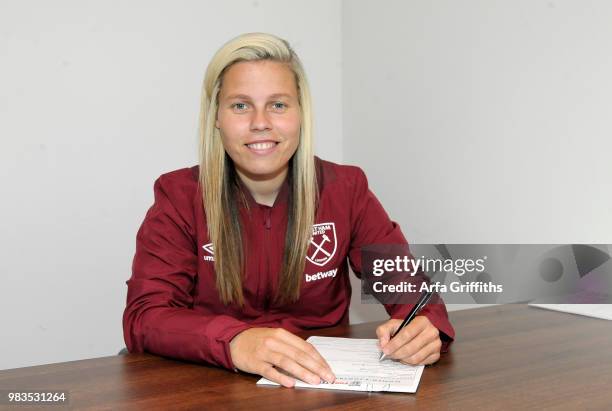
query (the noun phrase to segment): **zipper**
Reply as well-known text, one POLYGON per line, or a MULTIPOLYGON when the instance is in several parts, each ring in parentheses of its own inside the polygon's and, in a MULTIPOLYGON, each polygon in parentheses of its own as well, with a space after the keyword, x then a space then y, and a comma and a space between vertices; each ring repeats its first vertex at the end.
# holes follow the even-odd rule
POLYGON ((270 230, 271 228, 271 208, 267 207, 266 206, 265 213, 264 225, 267 230, 270 230))
POLYGON ((269 244, 270 242, 271 220, 271 207, 265 207, 264 212, 264 226, 265 228, 264 233, 265 255, 266 263, 265 265, 266 269, 266 273, 262 278, 266 279, 263 289, 265 290, 264 294, 263 303, 263 309, 267 311, 269 307, 270 299, 269 293, 270 291, 268 284, 270 277, 270 258, 269 254, 270 250, 269 244))

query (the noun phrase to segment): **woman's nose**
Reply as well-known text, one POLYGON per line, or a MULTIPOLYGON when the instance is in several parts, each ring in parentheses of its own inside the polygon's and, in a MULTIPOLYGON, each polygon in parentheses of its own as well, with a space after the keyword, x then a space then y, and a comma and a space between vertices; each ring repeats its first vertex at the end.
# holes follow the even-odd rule
POLYGON ((268 114, 265 110, 255 109, 251 121, 251 130, 256 131, 263 131, 272 129, 268 114))

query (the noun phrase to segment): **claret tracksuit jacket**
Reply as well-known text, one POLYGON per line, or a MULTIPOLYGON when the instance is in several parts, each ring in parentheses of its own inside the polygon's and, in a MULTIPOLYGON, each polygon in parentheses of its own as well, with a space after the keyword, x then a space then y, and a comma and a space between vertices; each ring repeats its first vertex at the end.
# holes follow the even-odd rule
MULTIPOLYGON (((285 242, 289 186, 286 180, 272 206, 258 204, 243 186, 243 191, 249 206, 239 206, 245 262, 243 279, 244 305, 224 305, 220 300, 215 286, 214 251, 207 234, 207 228, 198 181, 198 166, 163 174, 154 184, 155 200, 138 232, 132 277, 128 280, 127 304, 123 316, 123 327, 126 344, 130 352, 147 352, 185 360, 210 363, 233 369, 229 345, 234 336, 250 327, 281 327, 293 332, 348 323, 348 313, 351 294, 348 263, 357 274, 361 272, 361 246, 375 244, 407 244, 398 225, 391 220, 369 188, 363 171, 356 167, 339 165, 316 158, 320 197, 298 302, 278 306, 272 299, 277 289, 285 242)), ((427 305, 421 312, 440 330, 444 351, 455 335, 443 304, 427 305)), ((411 305, 384 305, 391 318, 403 318, 410 309, 411 305)))

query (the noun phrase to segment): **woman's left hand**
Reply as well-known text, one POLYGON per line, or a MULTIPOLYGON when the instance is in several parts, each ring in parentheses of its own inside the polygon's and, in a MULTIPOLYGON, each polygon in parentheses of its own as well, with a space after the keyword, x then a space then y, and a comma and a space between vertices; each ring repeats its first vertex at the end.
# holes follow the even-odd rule
POLYGON ((392 333, 399 327, 402 322, 400 319, 391 319, 378 327, 376 331, 379 341, 380 348, 384 352, 386 356, 410 365, 426 365, 435 363, 440 357, 440 352, 442 344, 438 329, 424 316, 416 316, 413 320, 391 339, 392 333))

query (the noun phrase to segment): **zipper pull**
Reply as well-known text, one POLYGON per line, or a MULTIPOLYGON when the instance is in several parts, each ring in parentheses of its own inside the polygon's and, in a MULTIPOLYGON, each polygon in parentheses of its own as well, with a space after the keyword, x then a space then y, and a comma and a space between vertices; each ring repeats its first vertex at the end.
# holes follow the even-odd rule
POLYGON ((270 208, 266 208, 265 211, 265 218, 264 225, 266 229, 271 229, 271 210, 270 208))

